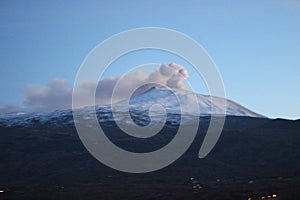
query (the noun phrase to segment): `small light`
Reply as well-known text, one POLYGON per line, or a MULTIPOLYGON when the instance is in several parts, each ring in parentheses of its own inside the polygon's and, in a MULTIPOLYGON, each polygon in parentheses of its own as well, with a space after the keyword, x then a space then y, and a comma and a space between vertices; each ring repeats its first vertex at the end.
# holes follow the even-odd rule
POLYGON ((0 193, 4 193, 4 190, 0 190, 0 193))
POLYGON ((260 198, 262 199, 262 200, 266 198, 264 196, 260 198))
POLYGON ((275 198, 278 196, 275 194, 273 194, 272 197, 275 198))
POLYGON ((266 197, 269 199, 272 197, 270 195, 266 197))
POLYGON ((251 196, 250 198, 249 196, 248 200, 252 200, 251 196))

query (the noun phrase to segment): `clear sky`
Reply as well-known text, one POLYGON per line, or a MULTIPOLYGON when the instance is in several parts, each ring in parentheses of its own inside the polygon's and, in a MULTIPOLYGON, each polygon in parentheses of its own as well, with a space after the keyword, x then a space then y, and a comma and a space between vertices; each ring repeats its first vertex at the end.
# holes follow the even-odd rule
MULTIPOLYGON (((243 105, 252 110, 272 118, 279 117, 293 119, 300 118, 300 2, 296 0, 280 1, 261 0, 241 1, 194 0, 188 1, 173 0, 133 1, 20 1, 1 0, 0 5, 0 106, 11 104, 21 105, 24 100, 25 89, 29 84, 45 85, 55 78, 66 79, 72 85, 77 71, 87 54, 98 44, 112 35, 133 28, 153 26, 173 29, 190 36, 205 48, 218 67, 224 81, 227 97, 243 105)), ((122 65, 122 69, 114 65, 106 75, 113 76, 121 74, 131 65, 140 64, 150 60, 144 51, 144 56, 136 55, 132 60, 128 58, 116 63, 122 65)), ((180 62, 171 56, 165 56, 152 54, 153 62, 161 63, 180 62)), ((191 76, 189 80, 199 93, 207 93, 201 86, 201 81, 187 68, 191 76)))

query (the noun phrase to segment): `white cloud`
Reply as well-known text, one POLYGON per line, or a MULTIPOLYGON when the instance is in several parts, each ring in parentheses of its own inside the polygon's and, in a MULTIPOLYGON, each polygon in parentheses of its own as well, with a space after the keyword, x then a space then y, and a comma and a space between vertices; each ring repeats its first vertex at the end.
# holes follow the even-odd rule
MULTIPOLYGON (((148 75, 141 71, 137 71, 129 73, 122 77, 120 76, 106 78, 100 81, 98 84, 94 82, 84 82, 78 87, 80 102, 80 107, 87 106, 91 106, 85 101, 85 97, 93 91, 97 86, 95 98, 96 105, 103 105, 117 102, 123 100, 128 95, 128 91, 132 91, 138 87, 146 84, 152 82, 170 87, 176 89, 184 89, 185 87, 183 81, 188 77, 188 73, 186 69, 180 65, 176 64, 162 64, 159 69, 148 75), (122 82, 119 84, 118 93, 113 95, 115 99, 111 100, 113 90, 118 81, 122 82)), ((22 107, 26 108, 27 111, 52 111, 62 109, 68 109, 72 107, 72 88, 66 79, 54 78, 51 82, 44 86, 38 85, 28 85, 25 89, 25 95, 22 107)), ((19 107, 15 105, 4 105, 0 108, 0 112, 14 111, 19 109, 19 107)))
POLYGON ((67 80, 56 78, 54 78, 50 83, 45 86, 30 85, 26 87, 25 91, 25 95, 24 104, 30 111, 51 111, 59 109, 66 109, 71 107, 71 104, 72 90, 67 81, 67 80))

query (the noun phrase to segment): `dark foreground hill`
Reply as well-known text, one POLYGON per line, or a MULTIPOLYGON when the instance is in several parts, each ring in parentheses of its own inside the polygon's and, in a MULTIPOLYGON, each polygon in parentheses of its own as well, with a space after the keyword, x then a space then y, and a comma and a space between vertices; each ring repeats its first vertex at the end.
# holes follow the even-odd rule
MULTIPOLYGON (((238 117, 227 117, 225 127, 217 144, 211 153, 204 159, 198 159, 198 152, 203 140, 208 122, 207 116, 205 120, 200 120, 202 124, 192 145, 182 157, 169 166, 161 170, 143 174, 132 174, 116 171, 100 163, 90 155, 82 144, 73 125, 59 127, 52 124, 35 122, 34 126, 23 127, 25 126, 0 127, 0 190, 5 191, 0 194, 0 199, 231 199, 269 199, 300 199, 300 121, 276 120, 260 118, 238 117)), ((132 151, 143 152, 154 150, 163 146, 171 140, 177 128, 176 126, 166 126, 157 136, 143 140, 137 140, 125 135, 111 122, 104 122, 106 133, 114 143, 125 149, 132 151)))

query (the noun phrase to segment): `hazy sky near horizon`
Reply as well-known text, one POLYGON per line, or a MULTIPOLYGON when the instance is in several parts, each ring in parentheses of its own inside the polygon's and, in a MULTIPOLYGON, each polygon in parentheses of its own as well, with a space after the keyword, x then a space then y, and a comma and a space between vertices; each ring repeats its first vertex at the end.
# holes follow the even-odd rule
MULTIPOLYGON (((227 97, 254 111, 272 118, 279 117, 293 119, 300 118, 300 13, 300 1, 295 0, 231 1, 203 0, 181 1, 177 0, 131 1, 16 1, 2 0, 0 4, 0 99, 0 110, 5 111, 24 107, 25 98, 30 88, 40 88, 47 87, 52 84, 62 84, 72 87, 78 68, 91 50, 102 41, 115 34, 130 29, 144 27, 159 27, 173 29, 181 32, 191 37, 204 47, 216 64, 224 81, 227 97)), ((193 75, 193 69, 181 60, 173 56, 162 53, 147 52, 137 53, 115 62, 105 76, 117 76, 125 72, 134 66, 149 62, 164 63, 178 63, 185 66, 190 75, 189 81, 198 93, 207 93, 200 78, 193 75)), ((61 91, 69 91, 68 87, 61 91)))

